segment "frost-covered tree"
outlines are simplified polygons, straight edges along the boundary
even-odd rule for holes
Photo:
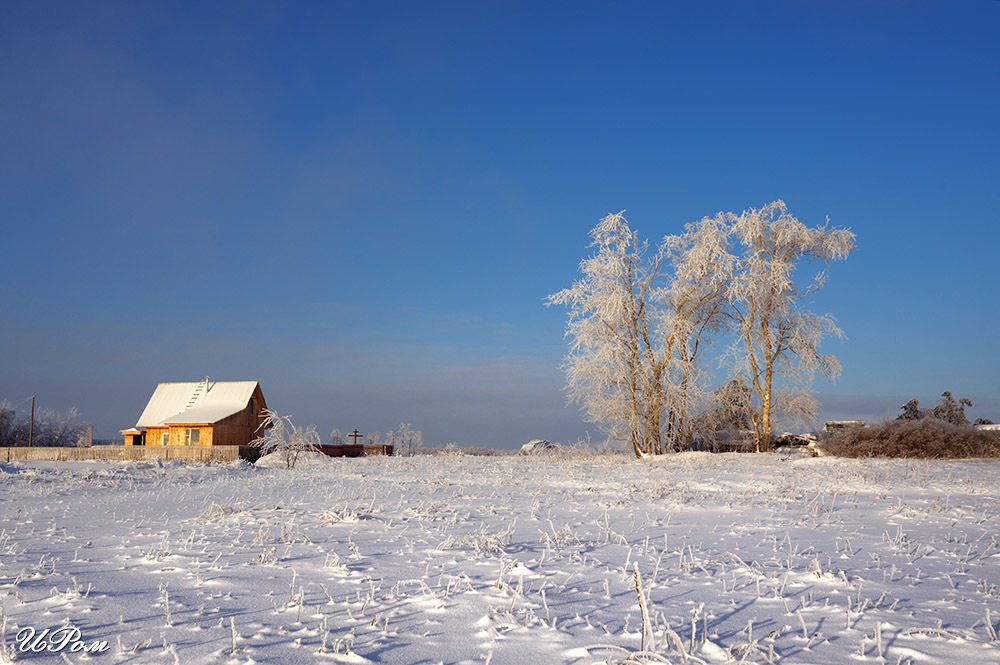
[[[66,447],[79,445],[81,439],[87,431],[88,426],[79,421],[79,410],[75,407],[71,407],[64,414],[54,410],[44,409],[36,413],[33,445]]]
[[[11,403],[4,401],[0,406],[0,446],[26,446],[31,445],[41,447],[62,447],[77,446],[89,427],[84,423],[79,421],[79,412],[74,406],[64,413],[46,409],[39,410],[35,415],[33,429],[29,425],[29,417],[24,413],[19,414]]]
[[[286,468],[293,468],[303,452],[318,450],[317,446],[321,445],[320,437],[314,424],[304,428],[293,424],[290,416],[280,416],[275,410],[265,410],[264,419],[257,431],[265,430],[263,435],[250,442],[250,445],[260,447],[262,455],[278,452],[282,454],[286,464]]]
[[[769,449],[775,423],[783,421],[809,423],[814,417],[819,405],[807,389],[817,371],[832,379],[840,373],[840,364],[834,356],[820,354],[820,343],[828,335],[843,337],[832,316],[815,314],[806,308],[806,300],[824,286],[825,273],[821,271],[805,287],[797,284],[794,272],[800,265],[815,262],[824,264],[846,258],[855,245],[852,231],[827,226],[809,227],[788,213],[785,203],[779,200],[758,209],[751,209],[731,218],[731,233],[735,241],[734,269],[728,292],[729,312],[736,340],[732,347],[735,374],[747,380],[758,408],[749,412],[755,443],[758,451]]]
[[[911,399],[901,407],[903,413],[897,416],[896,420],[905,421],[919,420],[925,415],[919,407],[919,403],[917,399]]]
[[[16,411],[11,403],[5,400],[0,405],[0,446],[14,446],[19,444],[20,435]]]
[[[912,399],[902,406],[903,413],[896,418],[896,420],[909,421],[930,418],[941,420],[957,425],[969,425],[969,421],[965,415],[964,406],[972,406],[971,401],[965,397],[956,401],[949,390],[941,394],[942,400],[932,409],[920,409],[918,399]]]
[[[603,427],[611,439],[629,442],[637,456],[654,451],[661,445],[658,432],[649,427],[651,419],[645,399],[651,372],[645,361],[651,351],[644,341],[649,339],[647,306],[663,258],[656,254],[650,256],[648,241],[641,241],[621,213],[607,215],[590,233],[595,254],[580,263],[580,272],[584,275],[570,287],[548,297],[547,303],[567,306],[569,310],[566,335],[571,338],[570,352],[564,364],[569,401],[580,404],[586,419]]]
[[[725,226],[722,217],[689,224],[682,235],[667,237],[655,248],[632,231],[622,213],[607,215],[590,233],[595,254],[580,263],[581,277],[572,286],[548,297],[548,305],[565,305],[569,310],[566,336],[571,338],[570,352],[564,364],[569,401],[580,404],[587,419],[602,426],[611,439],[628,442],[638,457],[687,447],[693,427],[691,415],[702,395],[703,376],[699,366],[703,334],[719,322],[729,254],[725,251]]]
[[[718,387],[714,392],[711,407],[700,416],[700,429],[708,435],[723,430],[747,431],[751,430],[752,392],[743,377],[729,379]]]
[[[344,444],[344,438],[342,433],[338,428],[334,428],[330,434],[330,438],[331,444],[336,445],[340,445]]]
[[[565,365],[569,400],[580,404],[587,419],[601,425],[612,439],[629,442],[637,456],[687,449],[694,431],[707,425],[707,420],[693,418],[709,401],[704,359],[706,343],[722,330],[734,341],[728,352],[733,362],[731,373],[748,391],[737,395],[757,449],[767,450],[777,421],[807,422],[813,418],[818,406],[808,389],[817,370],[832,379],[840,372],[836,357],[819,354],[820,342],[829,335],[843,336],[832,317],[814,314],[805,307],[806,300],[824,285],[825,272],[801,287],[793,274],[799,265],[815,262],[826,263],[845,258],[854,247],[854,235],[847,229],[809,228],[790,215],[781,200],[737,216],[727,212],[686,225],[682,235],[668,236],[654,248],[631,230],[622,213],[605,217],[591,232],[595,254],[580,263],[581,277],[569,288],[549,296],[547,303],[569,307],[567,335],[572,341]]]
[[[709,406],[698,415],[696,422],[696,436],[703,449],[718,450],[722,447],[727,450],[739,449],[743,451],[750,438],[751,427],[749,414],[752,408],[752,396],[750,388],[742,378],[731,378],[718,386],[712,394]]]
[[[685,226],[684,233],[665,237],[661,245],[665,286],[653,292],[654,342],[660,349],[660,364],[650,355],[653,377],[648,386],[654,391],[650,396],[651,413],[656,413],[662,405],[666,421],[665,436],[670,447],[676,451],[688,449],[697,424],[695,415],[708,397],[706,389],[709,377],[704,370],[704,355],[709,339],[705,334],[717,331],[723,322],[725,301],[724,296],[732,268],[731,255],[727,252],[726,217],[721,214]]]
[[[405,455],[412,456],[417,453],[423,444],[423,439],[422,432],[413,429],[410,423],[400,423],[398,430],[392,433],[393,435],[391,443],[394,445],[394,453],[398,456]]]
[[[965,406],[972,407],[972,402],[966,398],[962,398],[956,401],[950,391],[945,391],[939,404],[933,410],[932,414],[934,418],[948,422],[952,424],[962,426],[969,425],[969,421],[966,416],[964,410]]]

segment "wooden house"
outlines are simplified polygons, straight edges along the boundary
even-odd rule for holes
[[[134,427],[121,431],[125,438],[125,445],[215,446],[224,445],[246,445],[260,435],[258,429],[263,420],[266,403],[260,387],[256,381],[212,382],[207,378],[199,382],[162,383],[158,385]]]

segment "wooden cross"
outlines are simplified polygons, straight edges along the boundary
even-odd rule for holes
[[[354,428],[353,433],[348,434],[348,437],[354,439],[354,443],[356,446],[358,442],[358,438],[365,436],[360,434],[357,428]]]

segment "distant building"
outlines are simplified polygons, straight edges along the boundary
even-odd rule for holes
[[[865,421],[855,420],[847,420],[843,421],[827,421],[823,429],[827,432],[832,432],[851,427],[860,427],[865,425]]]
[[[222,445],[246,445],[261,434],[257,431],[262,421],[266,404],[260,386],[256,381],[212,382],[207,378],[199,382],[162,383],[158,385],[134,427],[120,431],[125,438],[125,445],[217,446]]]
[[[551,453],[559,451],[562,448],[556,443],[541,439],[536,439],[524,444],[520,450],[520,455],[539,455]]]
[[[799,433],[786,432],[774,438],[771,445],[775,447],[790,446],[814,446],[817,442],[817,436],[811,433]]]

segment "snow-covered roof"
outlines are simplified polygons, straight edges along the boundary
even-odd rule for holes
[[[551,452],[559,450],[560,448],[559,444],[551,442],[547,440],[540,439],[536,439],[530,441],[522,446],[520,450],[520,454],[525,455],[539,454]]]
[[[154,392],[136,424],[137,428],[155,427],[173,424],[199,424],[216,422],[245,409],[258,384],[256,381],[210,382],[206,381],[195,382],[160,383]]]

